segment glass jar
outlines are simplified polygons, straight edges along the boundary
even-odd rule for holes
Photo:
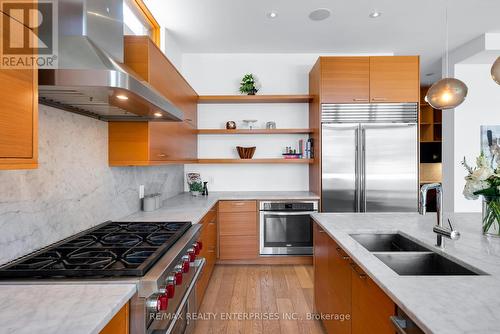
[[[491,236],[500,237],[500,196],[483,196],[482,211],[482,229],[484,235]]]

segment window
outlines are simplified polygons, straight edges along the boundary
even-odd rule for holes
[[[130,35],[149,36],[156,45],[160,48],[160,26],[142,0],[125,0],[123,3],[124,32],[124,35]]]

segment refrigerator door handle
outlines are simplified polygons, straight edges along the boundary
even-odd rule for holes
[[[361,212],[360,201],[361,196],[360,192],[361,188],[360,179],[360,148],[359,129],[359,125],[355,130],[355,148],[356,146],[355,155],[355,211],[357,212]]]
[[[360,186],[362,190],[361,195],[361,212],[366,212],[367,203],[366,192],[366,130],[363,125],[362,127],[361,125],[361,139],[360,137],[361,143],[361,186]]]

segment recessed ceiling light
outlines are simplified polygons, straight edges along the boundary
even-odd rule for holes
[[[382,13],[378,11],[375,11],[369,14],[370,19],[371,18],[377,18],[381,16],[382,14]]]
[[[321,21],[326,19],[330,17],[331,13],[331,12],[329,9],[325,8],[319,8],[313,11],[309,14],[309,18],[314,21]]]
[[[121,100],[128,100],[128,97],[125,95],[116,95],[116,99],[117,98]]]
[[[160,112],[155,112],[154,115],[156,117],[161,117],[164,115]]]
[[[274,11],[271,11],[267,13],[267,17],[271,19],[274,19],[278,17],[278,13],[277,12],[273,10]]]

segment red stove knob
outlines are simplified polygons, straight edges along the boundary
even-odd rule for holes
[[[195,250],[195,255],[199,255],[200,251],[200,248],[198,242],[197,242],[193,244],[194,252]]]
[[[185,254],[182,258],[182,260],[183,272],[185,273],[189,272],[190,266],[190,256],[186,255]]]
[[[180,285],[182,284],[183,270],[183,265],[176,265],[174,269],[174,273],[175,283],[176,285]]]
[[[189,260],[190,262],[194,262],[196,257],[196,253],[194,248],[189,248],[187,251],[188,257],[189,255]]]
[[[173,298],[175,293],[175,277],[173,276],[169,276],[168,278],[167,276],[166,282],[165,293],[168,298]]]
[[[168,307],[168,296],[164,294],[160,295],[159,295],[157,299],[157,311],[166,311]]]

